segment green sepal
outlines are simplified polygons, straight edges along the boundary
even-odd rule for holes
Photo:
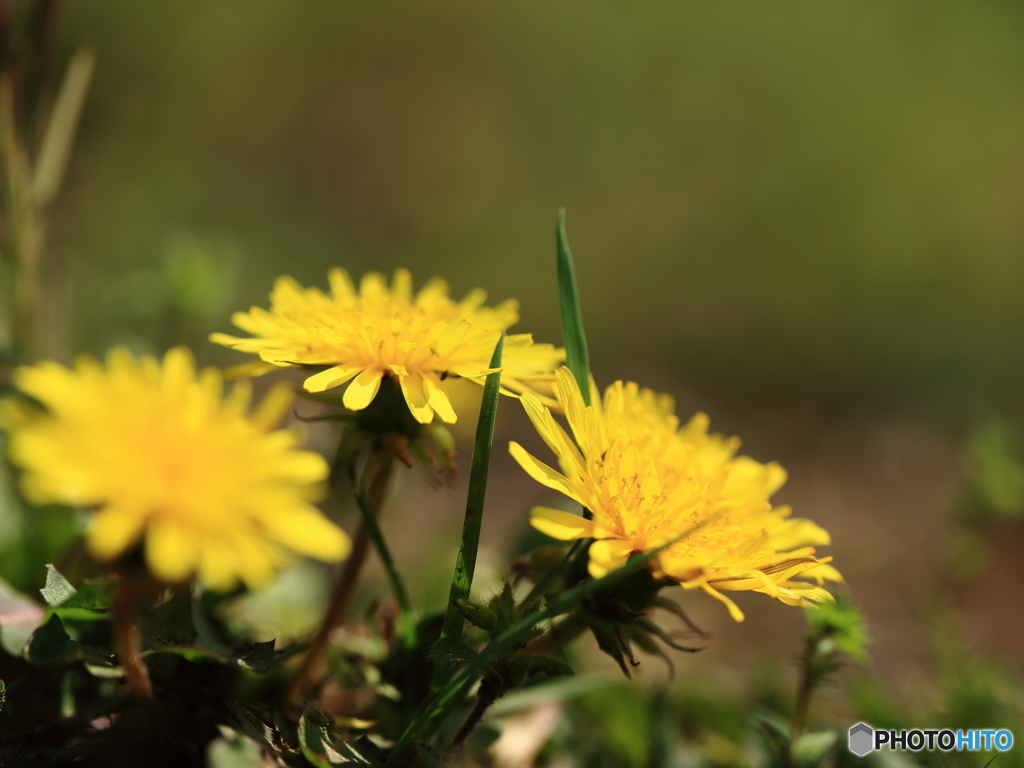
[[[570,665],[558,659],[546,656],[521,654],[513,657],[510,664],[513,675],[517,680],[517,687],[526,682],[532,683],[554,678],[574,676],[574,671]]]

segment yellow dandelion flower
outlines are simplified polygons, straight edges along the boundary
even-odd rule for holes
[[[330,295],[315,288],[304,288],[287,275],[278,279],[271,294],[271,311],[256,307],[233,315],[232,322],[253,337],[244,339],[216,332],[209,337],[213,342],[260,356],[261,361],[248,366],[249,375],[259,375],[280,366],[331,366],[305,380],[304,387],[311,392],[320,392],[350,382],[342,400],[346,408],[357,411],[366,408],[376,396],[384,376],[396,376],[411,413],[421,423],[430,423],[435,413],[446,423],[455,423],[456,415],[443,383],[448,376],[459,376],[482,384],[489,371],[489,362],[500,334],[518,321],[518,304],[510,299],[492,308],[483,306],[485,292],[475,289],[457,304],[448,296],[448,284],[436,277],[414,295],[409,271],[396,270],[390,288],[381,274],[371,272],[363,277],[358,292],[343,269],[334,269],[329,272]],[[551,391],[554,370],[564,359],[564,351],[549,344],[535,344],[528,333],[508,336],[505,341],[501,383],[506,394],[533,391],[544,399]]]
[[[180,583],[196,572],[213,588],[229,589],[240,579],[252,586],[266,583],[291,552],[333,562],[348,553],[349,539],[311,504],[320,494],[329,469],[321,455],[296,449],[297,435],[274,427],[288,408],[292,396],[283,385],[270,393],[249,416],[251,386],[245,381],[224,398],[221,376],[214,368],[197,373],[191,354],[183,348],[169,350],[162,362],[150,357],[135,359],[125,348],[110,351],[105,366],[91,357],[79,358],[72,369],[49,361],[16,370],[16,387],[45,406],[46,412],[6,411],[10,459],[25,470],[21,481],[27,498],[37,503],[60,503],[97,509],[87,534],[87,547],[98,560],[111,561],[143,544],[147,566],[157,579],[168,584]]]
[[[619,381],[607,389],[603,401],[594,391],[592,407],[586,407],[574,378],[565,367],[557,371],[556,395],[575,437],[575,443],[539,400],[525,394],[521,400],[537,431],[558,458],[561,472],[545,465],[513,441],[509,451],[532,478],[574,500],[593,513],[593,520],[540,506],[530,511],[533,527],[561,541],[594,537],[589,553],[589,572],[596,578],[624,565],[632,554],[650,551],[686,534],[650,562],[655,577],[672,579],[687,589],[699,589],[725,604],[734,620],[742,621],[743,613],[721,590],[754,590],[795,606],[833,599],[820,585],[824,579],[842,580],[827,558],[816,558],[813,546],[831,543],[828,533],[809,520],[790,518],[789,507],[772,507],[769,498],[786,480],[785,471],[775,463],[765,465],[735,454],[740,441],[707,433],[708,418],[700,413],[680,429],[671,398]]]

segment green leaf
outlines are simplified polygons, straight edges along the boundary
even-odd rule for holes
[[[379,750],[365,738],[358,739],[353,742],[345,742],[332,732],[330,720],[322,713],[307,702],[299,723],[298,731],[300,748],[306,759],[318,768],[330,768],[337,765],[348,764],[375,765],[379,764]]]
[[[213,740],[207,747],[206,757],[209,768],[260,768],[266,765],[262,750],[257,742],[242,734],[225,726],[219,726],[221,736]]]
[[[473,730],[471,734],[466,741],[466,749],[471,754],[481,753],[499,739],[502,733],[502,729],[498,726],[492,723],[480,723]]]
[[[79,644],[71,640],[64,628],[59,616],[53,613],[47,621],[34,632],[24,654],[29,661],[44,666],[54,666],[70,664],[79,661],[82,657],[82,649]]]
[[[863,616],[845,592],[840,592],[833,603],[822,603],[818,607],[805,609],[805,613],[812,632],[820,638],[831,642],[837,650],[860,662],[867,662],[867,647],[869,641]]]
[[[565,591],[542,609],[538,608],[518,621],[515,626],[495,637],[459,673],[452,676],[443,689],[433,695],[414,720],[408,725],[386,761],[385,766],[394,765],[423,727],[430,722],[439,722],[451,712],[461,695],[469,689],[476,675],[501,654],[514,647],[536,630],[539,623],[568,612],[578,606],[591,594],[618,584],[636,574],[650,561],[663,551],[694,531],[697,527],[691,527],[653,550],[631,557],[623,567],[596,579],[589,579]]]
[[[37,603],[12,588],[4,581],[0,579],[0,647],[12,656],[21,656],[28,640],[43,621],[44,611]]]
[[[801,764],[816,764],[821,758],[836,742],[837,734],[833,731],[824,731],[822,732],[804,734],[793,743],[792,750],[794,758]]]
[[[430,657],[436,661],[442,661],[452,663],[468,662],[475,654],[475,650],[460,637],[445,637],[438,640],[432,647],[430,651]]]
[[[586,406],[591,404],[589,354],[584,329],[574,268],[568,243],[565,225],[565,212],[563,208],[559,213],[556,231],[557,249],[557,268],[559,299],[564,342],[568,366],[579,386]]]
[[[459,615],[474,626],[483,630],[491,636],[498,634],[498,617],[491,608],[482,606],[467,600],[458,600],[454,606]]]
[[[240,665],[259,674],[267,672],[273,664],[275,658],[274,656],[275,640],[254,643],[252,650],[238,659]]]
[[[497,618],[499,631],[504,631],[513,626],[516,620],[516,607],[514,594],[510,582],[504,580],[502,588],[489,602],[489,606]]]
[[[32,194],[38,206],[44,207],[53,201],[59,191],[69,159],[77,126],[89,87],[95,62],[95,55],[90,49],[81,49],[73,56],[59,91],[41,143],[32,184]]]
[[[138,624],[144,650],[162,650],[168,647],[192,646],[198,635],[192,620],[192,595],[188,585],[176,590],[171,598],[153,610],[139,613]]]
[[[48,606],[55,608],[60,606],[67,602],[78,592],[63,575],[51,564],[46,564],[47,572],[45,586],[39,590]]]
[[[500,389],[501,372],[489,374],[485,382],[473,451],[461,545],[455,565],[441,638],[461,637],[464,617],[457,607],[458,603],[469,598],[476,566],[496,414]],[[435,667],[431,682],[431,691],[435,692],[444,686],[451,674],[451,663],[440,662]],[[490,363],[491,368],[501,368],[505,336],[504,332],[498,339]]]
[[[618,681],[604,675],[595,674],[587,676],[559,677],[548,681],[510,692],[500,699],[488,710],[489,716],[498,718],[533,708],[546,702],[564,702],[597,689],[619,685]]]
[[[76,592],[66,603],[61,606],[59,610],[76,609],[101,612],[107,611],[111,606],[113,602],[115,579],[100,579],[81,583]]]
[[[538,624],[566,613],[578,607],[591,595],[599,591],[612,588],[636,575],[655,557],[698,529],[698,526],[693,526],[646,553],[633,555],[624,566],[597,579],[588,579],[565,591],[542,608],[537,608],[519,620],[515,626],[495,637],[461,670],[451,678],[442,690],[434,694],[411,723],[406,728],[385,763],[385,768],[396,763],[409,745],[426,724],[440,722],[452,711],[460,699],[470,688],[475,678],[494,660],[507,651],[516,647],[538,630]]]
[[[233,699],[227,699],[226,705],[236,720],[242,732],[257,743],[262,745],[264,749],[272,752],[276,751],[276,731],[250,708]]]
[[[760,726],[769,748],[773,750],[779,760],[785,761],[789,753],[790,745],[790,734],[785,724],[775,714],[763,713],[753,717],[754,722]]]

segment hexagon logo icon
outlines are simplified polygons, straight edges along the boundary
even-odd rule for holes
[[[848,745],[849,751],[858,756],[863,757],[873,751],[873,728],[862,722],[853,726],[849,729],[848,740]]]

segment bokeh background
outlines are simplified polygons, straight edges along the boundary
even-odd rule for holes
[[[566,207],[595,375],[602,384],[626,377],[675,394],[682,415],[701,409],[759,460],[781,460],[792,478],[778,498],[833,531],[833,553],[870,625],[873,666],[846,672],[841,686],[876,685],[901,701],[915,701],[940,688],[944,657],[985,656],[1011,679],[1024,665],[1020,595],[1024,474],[1014,453],[1024,396],[1024,5],[1008,2],[645,2],[345,3],[98,0],[67,5],[61,37],[64,59],[81,40],[95,47],[98,65],[66,186],[50,220],[51,352],[59,357],[124,343],[149,352],[188,342],[202,362],[231,365],[241,358],[204,341],[210,330],[229,330],[229,312],[265,302],[272,279],[283,272],[318,286],[334,264],[354,273],[409,267],[418,282],[443,274],[458,295],[476,286],[522,302],[521,330],[559,342],[553,232],[557,208]],[[711,601],[689,597],[684,604],[715,638],[704,654],[678,659],[680,685],[698,679],[741,692],[764,674],[789,678],[805,625],[798,612],[755,595],[741,595],[748,622],[737,626]],[[439,494],[409,472],[385,525],[406,568],[428,570],[419,587],[422,604],[440,601],[454,552],[465,489]],[[554,501],[497,451],[484,539],[494,574],[514,555],[530,504]],[[528,425],[506,401],[498,440],[523,439]],[[848,712],[843,695],[826,694],[825,708]],[[329,450],[330,432],[312,430],[313,444]],[[650,660],[640,675],[660,681],[664,671]]]

